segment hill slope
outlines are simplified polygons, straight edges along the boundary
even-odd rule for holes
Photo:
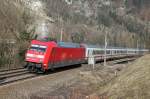
[[[114,81],[108,85],[105,86],[105,92],[107,92],[109,97],[111,98],[109,99],[149,99],[150,97],[150,75],[149,77],[150,73],[150,55],[147,55],[139,59],[134,63],[130,66],[124,70],[123,70],[121,75]]]

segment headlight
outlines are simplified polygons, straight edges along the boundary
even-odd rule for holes
[[[31,54],[27,53],[26,56],[27,57],[33,57],[33,54]]]
[[[44,58],[44,55],[37,55],[37,58]]]

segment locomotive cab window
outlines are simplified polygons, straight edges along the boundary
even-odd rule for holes
[[[28,49],[30,50],[37,51],[38,47],[38,45],[30,45],[32,46]]]
[[[41,52],[45,52],[47,47],[45,46],[39,46],[39,47],[38,51]]]
[[[42,45],[30,45],[32,46],[28,49],[31,50],[41,52],[45,52],[47,47]]]

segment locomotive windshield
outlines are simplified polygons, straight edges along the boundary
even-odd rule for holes
[[[47,47],[42,45],[31,45],[30,49],[28,50],[32,50],[40,52],[45,52]]]

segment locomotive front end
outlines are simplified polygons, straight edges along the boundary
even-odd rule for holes
[[[25,58],[26,63],[25,67],[30,71],[40,73],[38,72],[42,72],[42,73],[46,71],[47,67],[48,56],[50,51],[48,50],[49,48],[49,43],[44,42],[36,40],[33,40],[31,43],[30,47],[29,48],[26,53]]]
[[[38,64],[43,63],[45,57],[45,53],[47,48],[47,46],[40,45],[32,44],[30,48],[28,50],[26,56],[26,61],[36,63],[40,63]]]

